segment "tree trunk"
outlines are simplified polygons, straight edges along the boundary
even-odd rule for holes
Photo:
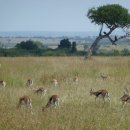
[[[87,53],[86,51],[85,59],[90,58],[92,55],[93,50],[94,50],[98,43],[103,37],[104,39],[104,36],[100,35],[95,39],[95,40],[89,49]]]

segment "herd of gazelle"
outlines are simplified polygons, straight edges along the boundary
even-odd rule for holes
[[[32,111],[32,101],[31,97],[27,96],[23,96],[19,98],[19,103],[18,101],[17,109],[21,108],[22,105],[24,105],[28,108],[30,108],[31,113]],[[42,111],[44,112],[47,108],[53,105],[54,105],[56,109],[56,105],[57,107],[59,104],[59,100],[60,100],[58,95],[52,95],[49,99],[45,107],[42,107]]]
[[[108,99],[106,100],[110,101],[109,93],[106,89],[102,89],[97,91],[94,91],[92,88],[90,91],[90,95],[94,95],[95,97],[95,102],[97,98],[102,98],[104,103],[105,103],[105,99]],[[17,108],[21,108],[22,105],[25,105],[28,109],[29,107],[31,111],[32,109],[32,100],[30,96],[25,95],[25,96],[20,97],[19,100],[17,107]],[[46,105],[47,106],[42,107],[42,111],[45,111],[48,107],[52,106],[52,105],[56,107],[57,106],[59,105],[59,100],[60,100],[58,95],[52,95],[49,99]],[[125,88],[124,95],[120,98],[122,102],[122,104],[123,108],[125,104],[129,102],[130,102],[130,96],[128,92],[128,90],[129,89]],[[35,92],[34,93],[38,94],[45,95],[47,91],[47,89],[45,88],[39,87],[41,88],[33,88],[31,89]],[[31,88],[33,84],[33,80],[32,79],[28,79],[26,83],[26,87],[27,86]],[[77,75],[76,74],[75,77],[74,76],[73,80],[77,85],[79,81],[79,79]],[[58,86],[58,81],[57,79],[53,79],[52,82],[56,88],[57,84]],[[7,86],[6,85],[6,82],[2,80],[0,82],[0,86],[3,87]],[[103,80],[107,79],[109,77],[102,75],[100,75]]]
[[[28,109],[29,107],[31,111],[32,109],[32,100],[30,96],[25,95],[21,97],[20,96],[19,101],[17,107],[18,109],[21,108],[22,105],[25,105]],[[55,107],[59,105],[59,96],[57,95],[52,95],[49,99],[49,100],[46,105],[45,107],[42,107],[42,111],[44,111],[49,107],[53,105],[55,106]],[[46,88],[41,87],[39,88],[33,88],[31,89],[35,92],[33,93],[44,95],[46,94],[47,90]],[[26,87],[27,86],[31,88],[33,84],[33,80],[32,79],[28,79],[26,83]],[[52,81],[55,87],[56,86],[58,85],[58,81],[55,79],[52,80]]]

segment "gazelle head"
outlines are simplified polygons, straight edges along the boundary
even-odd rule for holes
[[[5,87],[6,87],[6,82],[2,80],[0,82],[0,86]]]
[[[49,102],[46,104],[47,105],[42,107],[42,111],[44,112],[48,109],[47,108],[51,106],[51,104]]]
[[[90,92],[90,96],[93,95],[94,89],[91,89]]]
[[[127,87],[125,87],[124,90],[124,95],[129,95],[129,91]]]

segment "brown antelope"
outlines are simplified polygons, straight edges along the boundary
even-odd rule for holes
[[[124,107],[126,103],[130,103],[130,94],[129,96],[128,90],[129,89],[125,88],[124,93],[124,95],[120,98],[122,102],[122,107]]]
[[[31,87],[33,84],[33,80],[32,79],[28,79],[26,83],[26,86]]]
[[[6,85],[6,82],[2,80],[0,82],[0,86],[3,87],[7,86]]]
[[[100,74],[101,78],[104,80],[108,79],[108,75],[106,75]]]
[[[57,95],[52,95],[49,99],[49,100],[45,107],[42,107],[42,111],[44,111],[49,107],[53,105],[54,105],[56,109],[56,106],[59,106],[59,96]]]
[[[107,98],[110,102],[110,99],[109,94],[107,90],[103,89],[96,91],[94,92],[91,88],[90,93],[90,95],[94,95],[95,97],[95,102],[97,98],[101,97],[103,100],[105,104],[105,98]]]
[[[48,89],[44,88],[41,87],[37,89],[33,89],[34,93],[41,94],[41,95],[45,95],[47,91],[47,90]]]
[[[30,97],[28,96],[23,96],[19,98],[19,103],[18,101],[17,109],[21,108],[22,105],[24,105],[28,108],[29,106],[30,110],[32,110],[32,101]],[[31,112],[32,112],[33,111],[31,111]]]
[[[58,83],[57,79],[53,79],[52,81],[55,87],[59,84]]]
[[[73,80],[77,85],[79,80],[78,76],[75,76]]]

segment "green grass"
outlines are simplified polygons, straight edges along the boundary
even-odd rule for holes
[[[85,61],[82,57],[40,57],[42,58],[34,57],[7,58],[0,58],[1,67],[0,70],[0,79],[7,82],[7,88],[0,88],[0,126],[0,130],[130,130],[130,110],[130,104],[127,104],[123,110],[121,106],[120,98],[123,94],[123,90],[126,86],[130,89],[129,85],[130,83],[130,57],[94,57],[90,60]],[[111,99],[111,103],[107,102],[103,104],[102,100],[98,99],[95,103],[94,96],[90,96],[89,92],[92,87],[95,90],[102,89],[106,89],[109,91]],[[29,112],[23,107],[19,110],[15,109],[19,98],[24,95],[28,95],[32,97],[33,115]],[[47,88],[48,90],[47,94],[43,98],[33,93],[30,89],[25,86],[26,80],[31,77],[34,81],[34,87],[42,86]],[[46,112],[41,112],[42,106],[46,105],[48,98],[53,94],[59,94],[61,101],[59,107],[55,109],[54,107],[49,108]],[[72,81],[75,74],[79,74],[79,82],[76,86]],[[100,78],[100,73],[102,73],[110,75],[110,78],[104,81]],[[52,78],[57,78],[59,82],[59,86],[55,87],[51,82]]]

